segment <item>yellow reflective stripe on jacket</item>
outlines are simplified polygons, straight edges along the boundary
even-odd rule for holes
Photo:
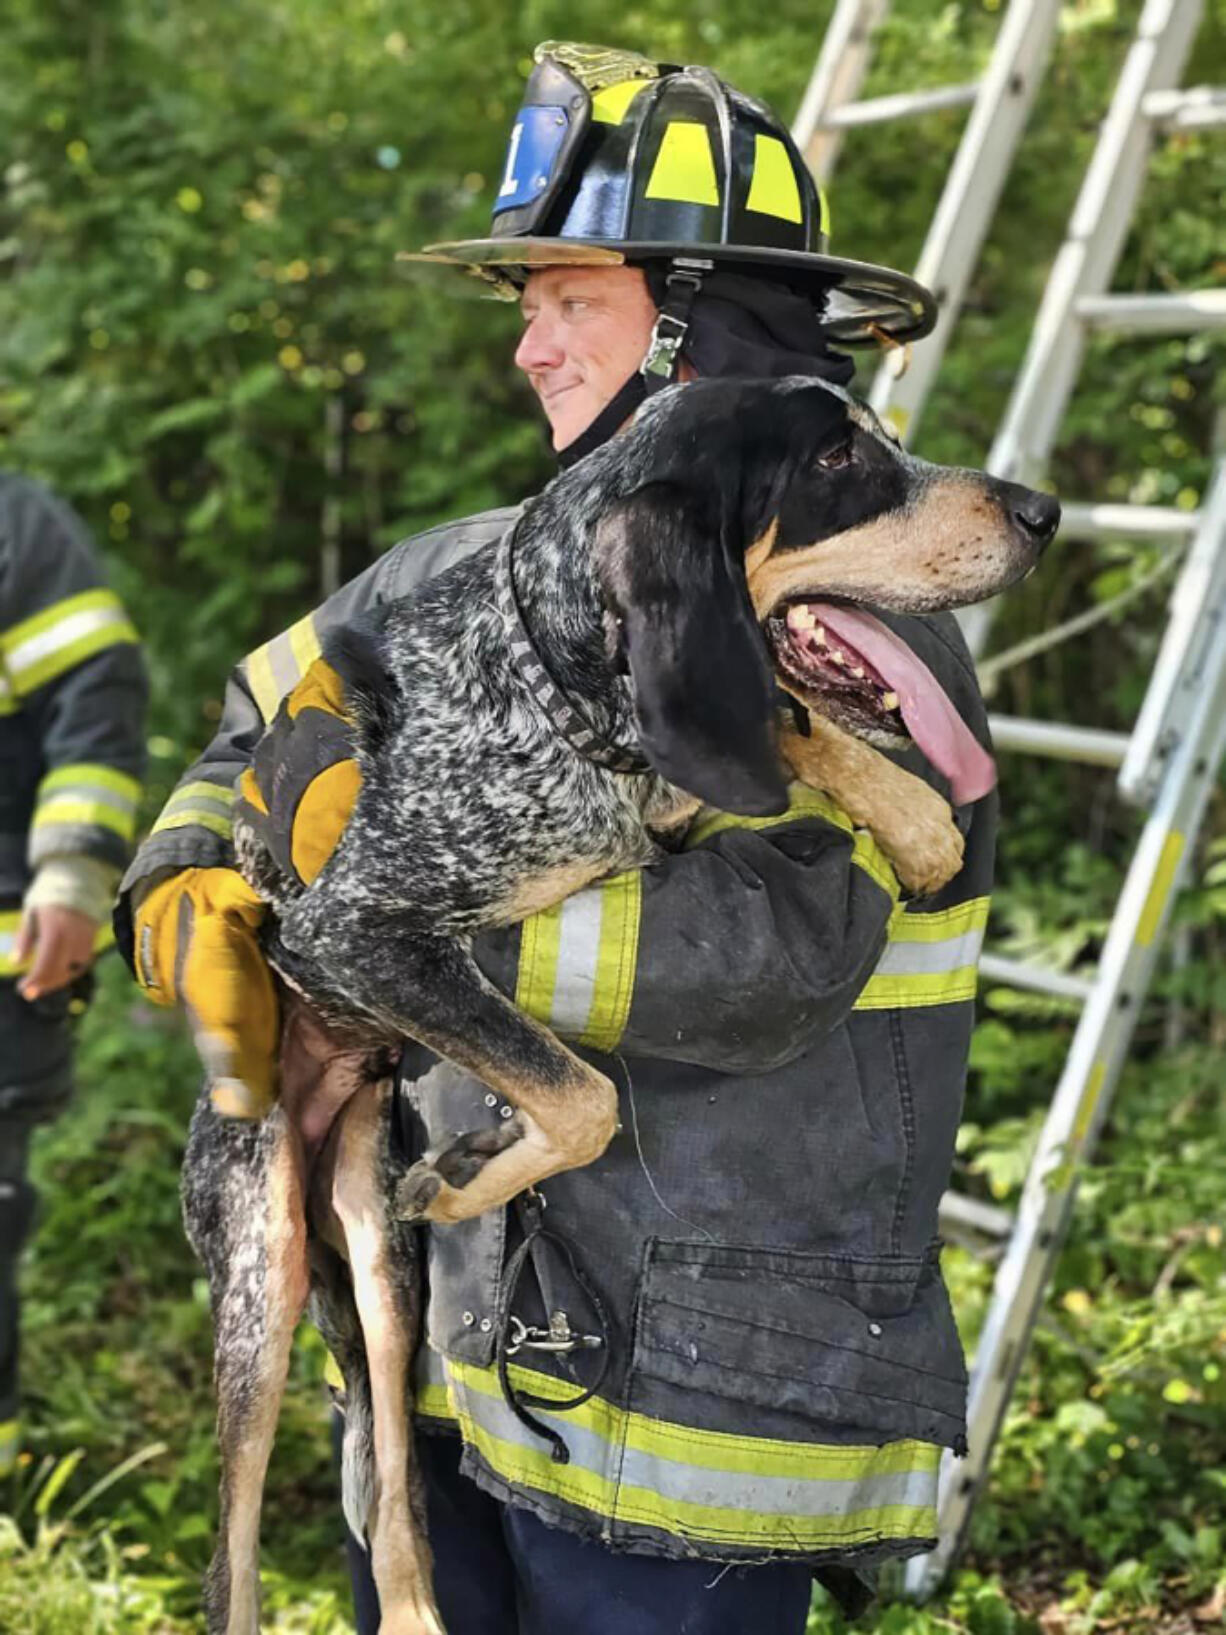
[[[580,892],[524,921],[515,998],[520,1008],[558,1032],[596,1049],[615,1049],[624,1031],[633,993],[642,905],[642,875],[636,870],[616,876]]]
[[[15,959],[14,954],[17,932],[21,919],[21,911],[0,911],[0,977],[11,977],[17,975],[20,968]]]
[[[794,822],[807,817],[816,817],[854,836],[852,862],[866,872],[896,903],[900,894],[900,888],[889,860],[868,831],[855,829],[849,817],[830,797],[805,785],[796,783],[789,786],[789,806],[783,814],[765,817],[744,817],[718,812],[704,812],[692,824],[685,841],[687,849],[697,845],[728,829],[764,830]]]
[[[152,834],[197,824],[229,840],[232,832],[231,809],[237,795],[233,787],[204,780],[197,780],[180,786],[173,792],[151,830]]]
[[[79,763],[61,766],[43,778],[40,784],[32,828],[40,832],[56,826],[97,825],[111,830],[127,841],[131,841],[135,831],[141,787],[138,780],[112,768],[94,763]]]
[[[975,998],[978,962],[989,912],[989,898],[981,896],[937,912],[897,909],[891,920],[885,952],[855,1003],[855,1009],[891,1009],[955,1003]]]
[[[307,615],[289,629],[254,651],[244,661],[247,683],[266,723],[272,720],[282,699],[293,689],[320,654],[321,648],[312,615]]]
[[[495,1370],[447,1360],[442,1363],[461,1433],[497,1475],[517,1486],[556,1497],[603,1519],[652,1527],[696,1542],[802,1553],[878,1540],[929,1537],[934,1533],[939,1447],[907,1438],[878,1445],[838,1445],[778,1440],[699,1430],[647,1417],[596,1397],[560,1414],[536,1406],[533,1411],[565,1438],[571,1460],[561,1466],[506,1407]],[[542,1398],[570,1398],[574,1385],[511,1364],[512,1383]]]
[[[0,634],[0,649],[12,694],[19,700],[110,645],[137,642],[139,638],[116,595],[108,589],[99,588],[68,597]]]
[[[8,1476],[15,1469],[20,1443],[19,1422],[15,1419],[0,1421],[0,1478]]]

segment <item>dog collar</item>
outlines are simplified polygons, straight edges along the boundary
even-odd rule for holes
[[[513,552],[517,527],[510,528],[498,550],[494,574],[496,605],[506,626],[512,657],[516,667],[551,726],[580,755],[603,768],[624,775],[650,774],[653,768],[638,750],[604,739],[554,681],[530,637],[520,609],[514,585]]]

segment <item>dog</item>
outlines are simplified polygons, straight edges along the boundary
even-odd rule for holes
[[[795,378],[773,382],[699,381],[653,396],[623,434],[550,483],[499,545],[477,553],[339,637],[327,654],[344,681],[362,787],[336,852],[309,887],[284,870],[260,825],[236,821],[239,867],[273,909],[266,952],[288,987],[286,1082],[280,1105],[258,1126],[220,1119],[203,1096],[190,1135],[183,1196],[189,1233],[208,1270],[214,1310],[222,1467],[221,1538],[205,1584],[209,1631],[251,1635],[258,1629],[258,1508],[294,1327],[307,1300],[346,1377],[345,1509],[354,1533],[369,1540],[386,1635],[441,1635],[418,1496],[413,1487],[406,1383],[418,1321],[414,1252],[395,1221],[454,1222],[498,1206],[559,1170],[597,1159],[615,1132],[617,1097],[611,1082],[489,984],[470,955],[478,931],[519,922],[607,874],[650,864],[702,804],[753,816],[785,811],[789,776],[825,790],[880,842],[910,890],[935,891],[958,871],[962,843],[948,803],[882,753],[916,741],[946,778],[956,805],[991,787],[992,763],[899,637],[867,610],[924,614],[987,598],[1030,572],[1057,529],[1054,499],[980,473],[934,467],[903,451],[869,411],[827,382]],[[387,1055],[407,1036],[480,1078],[518,1109],[497,1131],[459,1136],[402,1172],[389,1156]]]

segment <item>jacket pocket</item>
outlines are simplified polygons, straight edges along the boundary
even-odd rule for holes
[[[798,1415],[820,1432],[821,1424],[840,1427],[840,1442],[853,1429],[870,1442],[907,1437],[960,1449],[964,1447],[966,1374],[960,1343],[935,1256],[864,1259],[653,1239],[649,1244],[640,1288],[632,1368],[640,1389],[650,1381],[731,1400],[753,1407]]]

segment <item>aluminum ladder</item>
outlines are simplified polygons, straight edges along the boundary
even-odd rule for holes
[[[959,106],[973,105],[914,273],[935,295],[940,309],[936,327],[915,352],[902,376],[891,357],[882,363],[869,394],[871,405],[908,440],[913,436],[923,404],[933,384],[1043,73],[1058,21],[1059,0],[1011,0],[985,73],[979,81],[856,101],[869,65],[874,35],[888,12],[889,0],[839,0],[793,126],[793,135],[819,185],[828,181],[845,133],[850,129]]]
[[[1083,1008],[1004,1249],[972,1371],[968,1421],[969,1457],[943,1460],[937,1550],[907,1563],[903,1580],[908,1593],[921,1598],[935,1590],[964,1542],[974,1502],[987,1481],[992,1452],[1071,1213],[1081,1170],[1089,1159],[1112,1098],[1156,964],[1162,934],[1226,746],[1226,459],[1218,461],[1199,512],[1161,507],[1067,504],[1062,538],[1136,538],[1187,547],[1162,644],[1136,725],[1130,734],[992,717],[997,748],[1118,767],[1120,791],[1149,812],[1122,888],[1093,980],[1087,981],[984,955],[984,975],[1013,986],[1075,998]],[[1033,481],[1041,477],[1073,390],[1089,330],[1103,328],[1138,334],[1181,334],[1226,326],[1226,290],[1127,296],[1110,293],[1110,284],[1137,200],[1155,130],[1226,124],[1226,92],[1178,88],[1204,0],[1146,0],[1062,248],[1053,266],[1028,352],[987,465],[998,475]],[[980,651],[991,623],[991,606],[972,610],[964,624],[974,649]]]

